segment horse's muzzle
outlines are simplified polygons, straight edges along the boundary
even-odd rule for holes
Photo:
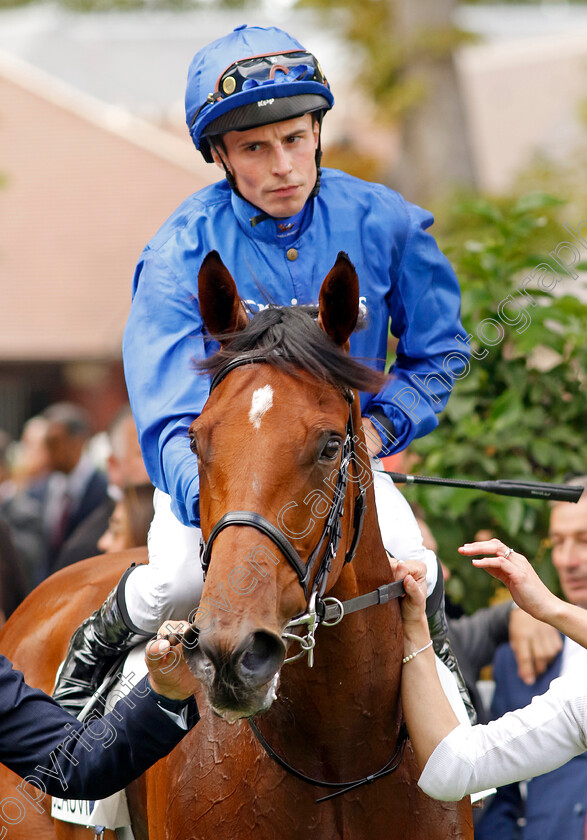
[[[228,649],[217,640],[202,635],[195,646],[184,646],[184,653],[190,669],[205,686],[209,700],[214,710],[222,716],[232,720],[253,715],[268,708],[275,697],[278,672],[284,662],[286,649],[282,639],[274,633],[264,630],[258,630],[247,635],[235,649]]]

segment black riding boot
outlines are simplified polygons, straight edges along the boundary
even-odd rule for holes
[[[438,578],[434,590],[427,599],[426,610],[429,628],[435,654],[448,668],[454,675],[460,695],[466,709],[470,721],[473,726],[477,721],[477,715],[456,658],[452,650],[448,636],[448,624],[446,618],[444,600],[444,584],[441,567],[439,563],[438,568]]]
[[[139,632],[138,628],[132,627],[124,602],[124,585],[129,569],[119,583],[111,592],[102,606],[80,625],[71,639],[68,651],[57,677],[53,698],[73,715],[77,716],[102,682],[109,670],[123,653],[129,650],[142,639],[146,639],[153,634]]]

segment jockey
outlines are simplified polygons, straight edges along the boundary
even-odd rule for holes
[[[73,712],[82,707],[115,657],[143,636],[151,635],[165,619],[180,618],[196,608],[203,587],[199,561],[199,486],[197,462],[190,450],[188,429],[208,398],[209,380],[194,373],[193,362],[213,353],[218,346],[204,332],[197,300],[197,277],[202,260],[212,250],[218,251],[252,313],[270,303],[282,305],[316,304],[320,285],[342,250],[357,269],[366,327],[350,338],[351,354],[382,369],[386,358],[389,326],[399,341],[392,375],[379,394],[360,394],[364,428],[371,457],[404,449],[412,439],[433,431],[455,381],[467,366],[467,338],[460,321],[460,290],[455,274],[428,231],[433,216],[382,185],[364,182],[339,171],[320,168],[322,119],[335,100],[317,59],[282,29],[241,26],[197,52],[189,68],[186,95],[186,119],[192,140],[207,162],[215,163],[226,177],[186,199],[144,249],[135,272],[132,306],[124,337],[123,352],[127,385],[147,469],[155,487],[155,513],[148,538],[149,564],[129,568],[104,605],[75,632],[53,696]],[[375,460],[374,486],[383,542],[389,553],[401,560],[423,560],[427,565],[428,609],[437,651],[451,661],[446,635],[443,581],[435,555],[423,547],[420,532],[408,504]]]

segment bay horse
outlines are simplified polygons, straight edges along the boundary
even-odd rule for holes
[[[393,596],[389,561],[381,541],[356,389],[378,391],[382,375],[350,359],[345,352],[359,313],[359,285],[353,266],[342,253],[321,287],[316,320],[303,308],[264,310],[249,321],[232,278],[215,252],[205,259],[199,275],[199,307],[209,334],[221,337],[221,350],[202,366],[212,376],[211,396],[190,429],[191,448],[198,458],[203,564],[206,576],[202,597],[183,642],[186,659],[202,685],[196,695],[203,718],[187,738],[129,789],[135,840],[197,840],[214,837],[236,840],[297,840],[302,831],[334,840],[459,840],[473,837],[470,800],[445,804],[430,799],[417,788],[418,768],[403,726],[400,698],[402,630],[398,600]],[[46,610],[27,628],[25,623],[63,580],[55,576],[44,583],[45,599],[33,592],[0,641],[0,650],[16,660],[32,683],[41,666]],[[51,668],[54,673],[78,620],[97,607],[129,557],[119,557],[109,584],[79,600],[71,586],[70,599],[83,601],[54,632],[61,637]],[[61,824],[54,829],[35,814],[35,833],[10,830],[16,840],[89,837],[89,831]],[[25,644],[36,664],[24,663],[17,632],[35,634],[37,647]],[[95,561],[82,570],[91,579]],[[43,688],[50,690],[46,665]],[[1,775],[0,796],[7,794]]]

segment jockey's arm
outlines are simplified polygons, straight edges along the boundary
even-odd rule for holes
[[[389,371],[390,377],[383,389],[363,402],[363,415],[373,420],[383,442],[380,457],[405,449],[412,439],[428,435],[438,424],[437,416],[446,405],[456,380],[466,377],[469,370],[469,337],[461,324],[460,311],[461,296],[459,282],[451,265],[428,230],[434,220],[430,212],[404,201],[405,221],[404,243],[400,261],[391,268],[391,293],[386,296],[392,334],[398,339],[395,359]]]

